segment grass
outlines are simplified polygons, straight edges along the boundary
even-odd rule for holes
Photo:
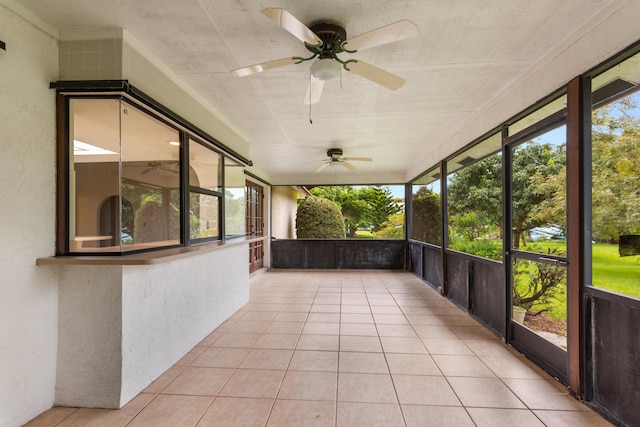
[[[618,253],[618,245],[612,244],[594,244],[592,247],[592,282],[593,286],[640,299],[640,256],[620,257]]]

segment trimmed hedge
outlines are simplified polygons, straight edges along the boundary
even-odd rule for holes
[[[296,218],[296,230],[298,238],[319,238],[334,239],[345,238],[345,226],[343,217],[340,209],[337,204],[327,199],[313,196],[307,198],[298,206]]]

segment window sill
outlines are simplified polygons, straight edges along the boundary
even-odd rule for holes
[[[85,256],[81,255],[68,255],[40,258],[36,259],[36,265],[148,265],[164,263],[225,248],[267,239],[267,237],[252,238],[242,237],[237,237],[222,242],[218,241],[209,243],[205,243],[186,247],[163,249],[141,253],[112,256],[107,255],[103,256],[89,255]]]

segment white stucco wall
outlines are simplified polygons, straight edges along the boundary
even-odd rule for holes
[[[55,93],[48,88],[49,82],[57,80],[57,43],[55,37],[26,21],[0,1],[0,39],[6,43],[6,51],[0,50],[0,194],[2,212],[0,219],[0,426],[19,426],[51,406],[54,398],[57,334],[57,271],[52,268],[36,267],[35,260],[40,257],[52,256],[54,249],[55,203]]]
[[[272,227],[271,236],[277,239],[296,239],[296,234],[295,223],[297,208],[297,201],[298,193],[293,187],[287,186],[273,186],[271,191]]]
[[[176,260],[152,265],[128,266],[60,266],[60,306],[58,364],[55,404],[63,406],[121,408],[249,300],[248,244],[244,243],[232,243],[227,246]]]

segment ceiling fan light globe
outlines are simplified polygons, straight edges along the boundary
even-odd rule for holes
[[[339,76],[342,67],[340,63],[330,58],[323,58],[313,63],[311,67],[311,74],[316,78],[325,81],[333,79]]]

